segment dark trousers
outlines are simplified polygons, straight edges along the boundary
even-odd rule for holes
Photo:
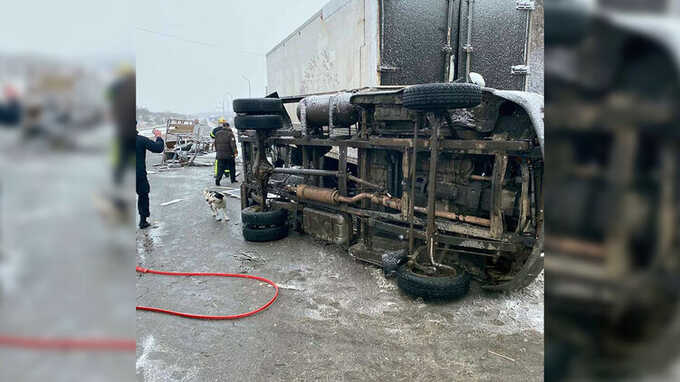
[[[225,170],[229,170],[230,177],[230,181],[235,184],[236,180],[235,158],[230,159],[217,159],[217,168],[216,183],[220,182]]]
[[[144,220],[150,216],[149,203],[149,198],[150,186],[147,178],[144,174],[144,176],[138,176],[136,180],[137,182],[136,186],[136,190],[138,197],[138,212],[142,220]]]
[[[138,194],[138,211],[141,219],[143,220],[149,217],[150,216],[149,203],[149,194],[147,193],[140,193],[142,194]]]

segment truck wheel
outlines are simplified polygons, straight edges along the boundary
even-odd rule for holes
[[[278,98],[244,98],[242,99],[235,99],[233,102],[233,109],[235,113],[244,114],[253,114],[257,115],[264,114],[279,114],[282,110],[282,101]]]
[[[397,283],[398,287],[408,294],[414,297],[421,297],[425,299],[452,299],[462,297],[468,293],[470,284],[471,276],[466,272],[457,268],[457,274],[450,276],[429,276],[418,274],[412,271],[407,264],[403,264],[397,270]]]
[[[405,108],[424,111],[431,110],[442,110],[462,108],[470,108],[478,106],[481,102],[482,92],[481,88],[477,85],[469,83],[433,83],[429,84],[416,85],[405,88],[403,95],[403,104]]]
[[[264,242],[275,241],[283,238],[287,236],[288,232],[288,226],[284,225],[271,227],[259,228],[252,226],[244,225],[242,230],[243,236],[246,241],[255,242]]]
[[[285,224],[287,216],[287,210],[283,209],[278,209],[267,211],[261,211],[261,206],[251,206],[241,211],[242,222],[246,225],[253,226],[280,226]]]
[[[241,130],[275,130],[281,128],[283,124],[282,119],[280,115],[237,115],[234,120],[236,129]]]

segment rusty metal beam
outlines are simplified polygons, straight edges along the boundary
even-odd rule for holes
[[[338,176],[338,173],[336,171],[326,170],[311,169],[283,168],[274,168],[273,173],[292,174],[298,175],[319,176]]]
[[[339,191],[341,196],[347,196],[347,182],[348,178],[347,167],[347,146],[343,145],[339,146],[338,171],[338,185]]]
[[[412,159],[410,165],[410,169],[408,173],[408,177],[411,185],[408,195],[408,208],[409,232],[409,254],[413,254],[415,249],[414,240],[415,242],[414,229],[414,218],[415,196],[416,181],[417,161],[417,150],[412,148]],[[418,143],[418,133],[423,124],[423,113],[418,113],[416,121],[414,125],[413,147],[417,147]]]
[[[365,180],[352,175],[348,175],[348,179],[354,182],[363,186],[365,186],[378,190],[382,190],[385,188],[384,187],[367,181]]]
[[[507,169],[508,159],[507,155],[496,154],[495,161],[492,177],[493,178],[491,190],[492,194],[490,218],[491,222],[491,227],[490,229],[492,237],[497,238],[503,234],[504,230],[502,194],[503,194],[503,183],[505,178],[505,174]]]
[[[444,234],[440,234],[438,239],[442,243],[462,247],[492,251],[498,251],[515,252],[518,248],[517,244],[498,241],[460,237]],[[406,236],[411,229],[407,227],[383,221],[378,218],[372,217],[368,221],[371,226],[381,228],[386,231],[401,235]],[[421,240],[425,240],[426,235],[424,230],[414,228],[413,231],[415,237]]]
[[[433,259],[433,255],[436,245],[435,207],[436,201],[436,180],[437,166],[439,158],[439,136],[441,124],[437,117],[432,117],[430,121],[432,126],[432,133],[430,141],[430,164],[428,170],[428,193],[426,241],[428,255]],[[432,116],[431,113],[428,117]]]
[[[359,162],[359,177],[365,179],[368,175],[368,151],[364,149],[358,150]],[[365,218],[361,218],[361,235],[362,241],[366,248],[372,248],[372,244],[370,232],[370,228],[368,224],[368,220]],[[364,209],[368,209],[371,203],[367,200],[363,200],[361,203],[361,207]],[[360,192],[365,192],[365,186],[360,184]]]
[[[242,210],[248,207],[248,187],[246,183],[244,182],[243,181],[240,187],[240,192],[241,210]]]
[[[491,155],[499,152],[516,153],[525,153],[531,150],[532,146],[529,142],[523,141],[498,141],[476,140],[441,140],[440,145],[441,151],[453,151],[474,154],[486,154]],[[353,139],[343,140],[342,143],[348,147],[359,148],[383,148],[404,151],[409,148],[413,147],[413,140],[408,138],[372,138],[365,140]],[[291,144],[303,146],[338,146],[338,141],[328,139],[310,138],[310,139],[287,137],[273,137],[268,140],[269,143],[274,144],[286,145]],[[425,140],[417,142],[418,150],[423,151],[431,150],[430,143]]]
[[[368,209],[356,208],[344,205],[335,205],[331,206],[327,204],[308,201],[307,204],[314,206],[324,207],[343,212],[347,212],[362,218],[376,217],[387,220],[403,223],[408,223],[408,219],[403,217],[400,213],[396,214],[372,210]],[[488,229],[466,223],[458,222],[453,222],[441,219],[434,221],[439,230],[451,233],[464,235],[470,237],[488,239],[493,239]],[[518,240],[518,236],[513,233],[505,232],[499,240],[510,242],[514,242]],[[420,226],[426,225],[426,221],[414,216],[414,224]],[[291,196],[286,194],[289,199]]]
[[[337,177],[340,179],[343,175],[341,171],[323,170],[316,169],[296,168],[274,168],[273,173],[292,174],[296,175],[315,176],[332,176]],[[358,184],[372,188],[376,190],[382,190],[384,187],[367,181],[352,175],[346,175],[346,179],[354,182]],[[346,195],[347,191],[345,190],[344,194]],[[345,156],[345,164],[346,162],[346,154]]]
[[[520,207],[520,215],[517,226],[515,232],[520,233],[524,230],[530,211],[530,174],[528,162],[526,160],[522,160],[520,165],[521,177],[521,184]]]

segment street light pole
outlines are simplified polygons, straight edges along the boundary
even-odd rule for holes
[[[249,78],[244,75],[241,76],[248,82],[249,88],[249,97],[252,97],[251,88],[251,82]]]
[[[225,101],[225,96],[229,96],[233,102],[234,97],[233,96],[230,92],[225,92],[222,96],[222,115],[224,118],[225,114],[225,109],[224,105]]]

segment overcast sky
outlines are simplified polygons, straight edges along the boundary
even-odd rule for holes
[[[186,113],[214,111],[223,98],[229,103],[230,98],[227,92],[238,98],[248,96],[248,82],[244,77],[250,79],[253,97],[264,95],[266,80],[265,53],[323,7],[329,0],[225,0],[200,0],[194,1],[172,0],[147,0],[135,5],[134,43],[136,54],[137,80],[137,103],[154,111],[169,111]]]
[[[89,59],[133,59],[134,55],[132,43],[132,24],[130,0],[108,1],[72,0],[45,1],[41,0],[8,0],[3,3],[0,19],[0,53],[39,54],[44,56],[66,58],[76,60]]]
[[[8,1],[0,17],[0,54],[35,53],[51,57],[56,56],[83,62],[136,60],[137,76],[137,104],[155,111],[169,111],[187,113],[216,111],[217,105],[228,91],[235,97],[248,96],[248,82],[243,77],[250,78],[253,96],[262,96],[266,85],[265,53],[323,7],[329,0],[151,0],[137,1],[129,0],[107,1],[77,0],[42,1],[36,0]]]

